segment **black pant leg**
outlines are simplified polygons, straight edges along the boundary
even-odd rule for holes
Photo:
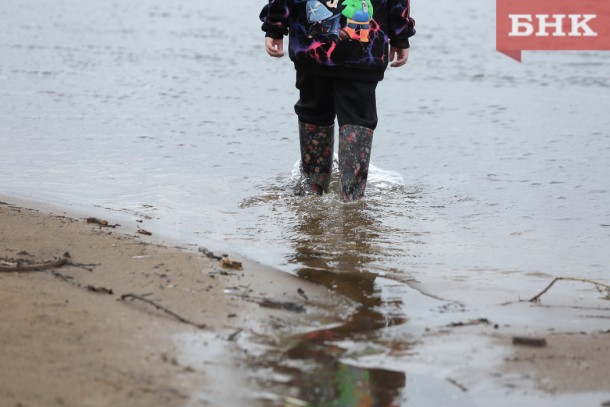
[[[304,123],[313,124],[321,126],[328,126],[333,124],[335,119],[335,109],[333,93],[334,93],[333,78],[320,75],[305,73],[297,70],[296,75],[296,87],[300,92],[300,97],[294,108],[299,120]]]
[[[376,105],[376,97],[375,90],[379,81],[359,81],[342,79],[336,78],[334,85],[334,102],[339,126],[348,125],[355,125],[373,129],[377,127],[378,119]]]

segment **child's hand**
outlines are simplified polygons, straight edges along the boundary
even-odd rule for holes
[[[409,48],[404,49],[392,47],[390,47],[390,59],[391,63],[391,67],[399,67],[405,65],[407,62],[409,54]]]
[[[265,48],[267,53],[272,57],[280,58],[284,56],[283,47],[283,39],[274,39],[266,36],[265,41]]]

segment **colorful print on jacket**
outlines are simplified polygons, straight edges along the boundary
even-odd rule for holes
[[[345,7],[342,11],[342,13],[347,19],[347,23],[344,29],[351,39],[358,40],[362,42],[369,42],[370,25],[370,21],[373,15],[373,7],[370,0],[346,0],[342,3]]]
[[[326,4],[316,0],[308,0],[306,4],[306,13],[308,22],[311,24],[308,31],[307,37],[311,39],[318,38],[325,36],[333,42],[337,42],[339,37],[339,27],[341,14],[338,5],[339,0],[327,1]]]
[[[398,48],[409,48],[408,38],[415,34],[415,22],[410,16],[410,0],[270,0],[261,13],[262,27],[269,37],[281,39],[283,35],[290,35],[289,54],[297,66],[318,65],[365,69],[371,71],[383,72],[387,66],[389,54],[389,44]]]

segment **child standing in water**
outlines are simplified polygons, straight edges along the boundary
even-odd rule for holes
[[[266,35],[265,44],[267,53],[273,57],[284,57],[283,36],[289,35],[289,55],[296,68],[296,86],[301,95],[294,108],[298,117],[303,183],[296,188],[299,194],[321,194],[328,191],[332,171],[335,116],[339,126],[339,152],[340,192],[344,202],[363,198],[366,186],[373,134],[377,121],[375,89],[389,63],[393,67],[400,67],[408,61],[409,38],[415,34],[415,22],[410,16],[410,0],[269,0],[260,15]]]

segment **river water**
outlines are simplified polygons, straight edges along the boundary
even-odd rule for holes
[[[354,342],[358,324],[377,333],[361,341],[362,347],[384,344],[457,317],[464,318],[490,314],[501,322],[528,327],[548,322],[548,310],[509,311],[500,304],[533,296],[555,276],[581,277],[608,283],[610,259],[610,52],[525,52],[523,65],[495,52],[495,9],[492,1],[475,0],[459,7],[447,0],[412,2],[418,33],[413,39],[408,66],[389,70],[377,91],[380,121],[373,146],[371,178],[365,201],[345,205],[335,195],[301,198],[292,196],[292,173],[298,158],[297,124],[292,107],[296,99],[293,69],[288,59],[267,58],[257,16],[262,2],[242,1],[230,10],[223,2],[141,0],[129,2],[23,0],[2,2],[0,15],[0,193],[112,215],[145,218],[145,228],[165,237],[236,253],[325,285],[362,305],[358,323],[339,335]],[[576,289],[580,300],[600,306],[594,288],[584,287],[557,290],[559,303],[570,302]],[[565,330],[594,331],[608,327],[602,319],[582,321],[575,313]],[[354,352],[352,365],[376,364]],[[361,374],[335,364],[336,369],[353,378]],[[395,370],[407,370],[398,358],[392,362]]]

